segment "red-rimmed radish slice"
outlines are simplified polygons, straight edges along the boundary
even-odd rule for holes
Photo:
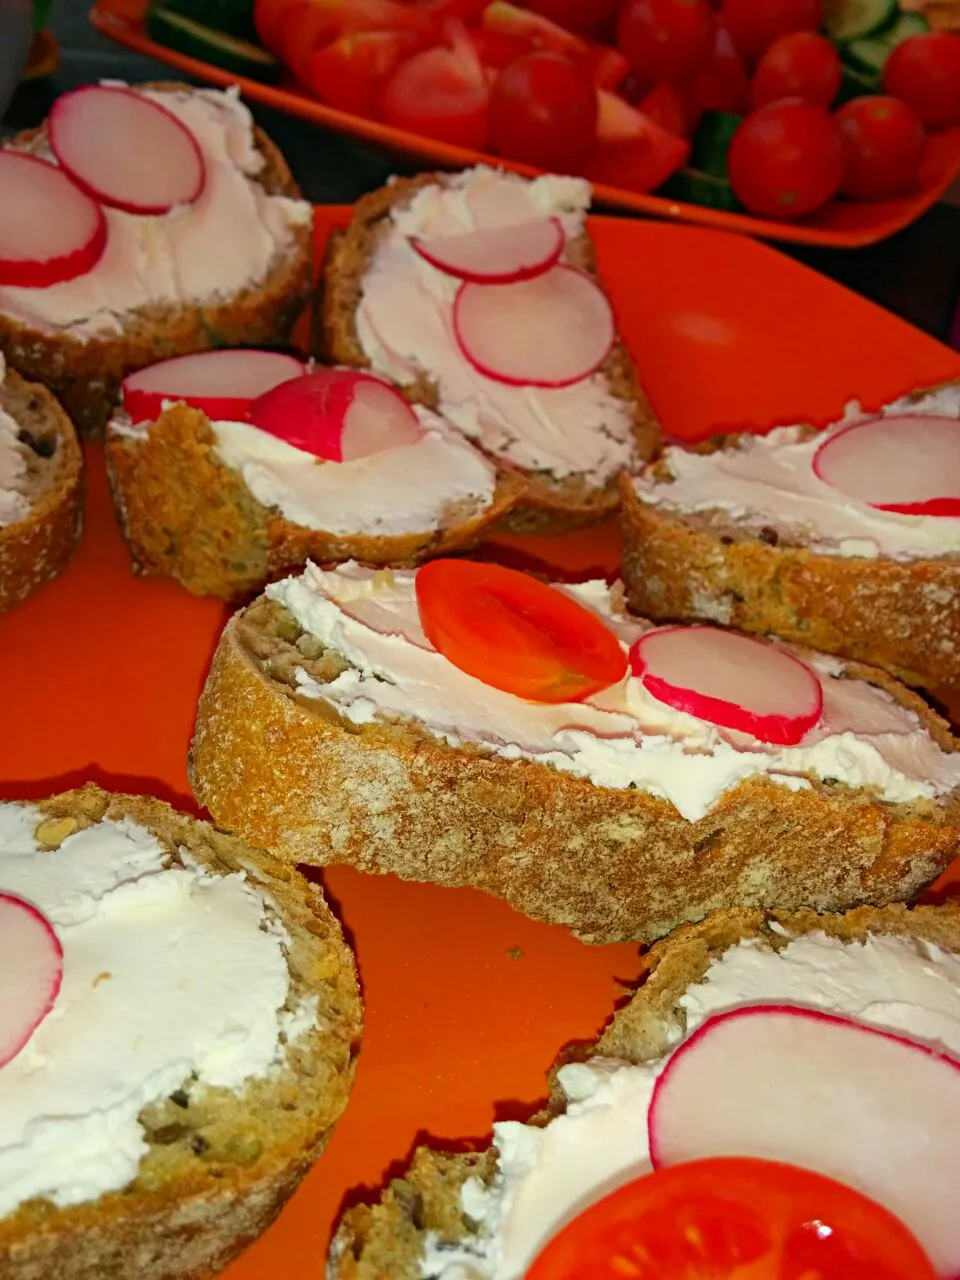
[[[171,358],[130,374],[122,383],[122,406],[134,422],[153,421],[158,417],[166,401],[182,401],[205,412],[212,421],[246,421],[253,400],[284,382],[301,376],[307,371],[304,363],[292,356],[279,352],[245,349],[224,349]]]
[[[51,924],[38,909],[17,897],[0,892],[0,1069],[15,1058],[25,1046],[37,1028],[54,1006],[62,982],[63,958],[62,946]]]
[[[412,408],[396,390],[374,376],[348,370],[323,368],[278,386],[255,400],[250,408],[250,419],[255,426],[327,461],[348,462],[387,450],[416,443],[425,432]]]
[[[96,85],[81,87],[56,99],[48,119],[49,143],[60,165],[84,191],[103,204],[137,215],[162,214],[177,206],[195,202],[204,188],[206,173],[203,155],[192,133],[174,114],[142,94],[122,87]]]
[[[836,432],[821,444],[813,459],[813,471],[821,479],[849,497],[878,509],[903,514],[960,517],[960,420],[944,416],[903,413],[852,424]]]
[[[466,359],[481,373],[494,380],[514,385],[561,387],[583,380],[603,364],[616,337],[613,312],[605,293],[588,274],[560,263],[537,277],[515,283],[491,285],[467,282],[460,286],[454,302],[453,320],[456,339]]]
[[[46,287],[76,278],[91,270],[101,258],[107,242],[107,224],[100,206],[80,189],[61,169],[38,158],[10,150],[0,150],[0,285],[37,288]]]
[[[960,1142],[956,1139],[960,1111],[960,1061],[899,1036],[824,1013],[791,1007],[772,1006],[740,1009],[710,1019],[674,1052],[657,1081],[648,1116],[651,1157],[656,1168],[711,1156],[738,1155],[774,1159],[823,1173],[864,1193],[894,1213],[914,1233],[942,1277],[960,1277],[960,1218],[956,1210],[956,1190],[960,1182]]]
[[[508,226],[485,228],[444,237],[422,238],[413,236],[410,242],[415,251],[429,263],[447,274],[471,282],[494,284],[514,283],[542,275],[559,261],[565,242],[564,228],[557,217],[548,217]]]
[[[640,637],[630,649],[631,670],[655,698],[679,710],[716,725],[748,733],[762,741],[779,745],[796,745],[819,720],[822,712],[822,687],[815,673],[803,662],[771,644],[708,626],[680,626],[655,629]]]

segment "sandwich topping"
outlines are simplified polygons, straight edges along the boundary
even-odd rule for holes
[[[176,860],[150,832],[130,819],[104,820],[68,835],[52,848],[64,825],[30,804],[0,804],[0,989],[3,1007],[0,1028],[0,1219],[36,1196],[62,1207],[90,1200],[133,1181],[147,1148],[139,1116],[144,1107],[185,1088],[239,1090],[251,1078],[266,1076],[283,1061],[286,1044],[316,1025],[316,1008],[302,1000],[293,1008],[285,931],[241,873],[215,876],[182,852]]]
[[[642,502],[681,514],[700,513],[732,518],[755,534],[772,527],[786,544],[800,544],[820,554],[848,557],[884,558],[905,561],[960,553],[960,386],[952,385],[915,398],[907,397],[882,408],[878,421],[865,419],[857,404],[851,405],[841,421],[814,435],[798,427],[780,427],[762,436],[742,436],[734,447],[701,454],[670,446],[659,464],[649,467],[633,481]]]
[[[23,488],[27,477],[27,461],[24,447],[20,441],[20,426],[0,405],[0,529],[24,519],[29,515],[30,505]],[[5,361],[0,354],[0,388],[5,377]]]
[[[480,166],[418,190],[406,206],[391,208],[364,278],[355,324],[362,348],[373,369],[405,387],[426,379],[437,386],[437,410],[491,454],[527,469],[560,478],[578,473],[601,485],[634,457],[629,405],[616,397],[600,367],[614,338],[609,305],[590,277],[555,259],[555,231],[559,224],[569,247],[583,232],[591,187],[584,180],[547,176],[528,180]]]
[[[507,691],[459,666],[429,639],[417,597],[417,571],[375,572],[350,563],[328,571],[309,564],[303,574],[268,586],[266,595],[286,605],[301,627],[346,659],[350,667],[330,683],[319,684],[303,670],[299,676],[301,693],[321,700],[354,724],[407,719],[451,746],[479,747],[507,759],[536,761],[607,787],[637,789],[670,801],[686,820],[697,820],[712,809],[724,792],[746,778],[761,776],[796,790],[809,787],[816,778],[868,789],[884,800],[946,800],[960,785],[960,756],[942,749],[912,710],[867,681],[846,677],[844,663],[822,654],[804,655],[803,666],[820,682],[821,716],[791,744],[761,740],[754,732],[715,722],[705,696],[729,702],[732,686],[693,691],[699,715],[677,705],[677,698],[627,666],[627,656],[652,626],[625,614],[617,591],[601,581],[554,588],[595,616],[620,644],[624,674],[607,686],[576,701],[536,701]],[[689,694],[691,681],[677,667],[677,653],[657,657],[657,671],[670,687]],[[518,632],[502,648],[504,663],[513,663]],[[790,655],[788,647],[776,646],[777,654]],[[753,715],[758,707],[739,708]]]

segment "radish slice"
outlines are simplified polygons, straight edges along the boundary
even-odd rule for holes
[[[82,87],[56,99],[48,121],[50,145],[60,165],[84,191],[102,203],[133,214],[164,214],[175,206],[194,203],[204,188],[206,174],[202,153],[192,133],[170,111],[135,91],[124,88],[94,85]]]
[[[62,946],[51,924],[42,913],[30,904],[14,896],[0,893],[0,1069],[16,1057],[53,1007],[60,990],[63,968]]]
[[[246,421],[254,400],[279,384],[301,376],[307,371],[303,361],[279,352],[241,349],[226,349],[193,354],[160,362],[129,375],[122,383],[122,401],[124,409],[135,422],[152,421],[158,417],[165,401],[181,401],[204,412],[213,421]]]
[[[511,283],[537,277],[551,268],[559,259],[565,243],[565,234],[559,218],[550,217],[513,225],[481,229],[450,236],[425,239],[413,236],[410,242],[415,251],[429,263],[445,273],[467,281],[482,283]]]
[[[715,725],[748,733],[762,741],[779,745],[796,745],[819,720],[822,712],[822,687],[815,673],[805,664],[783,650],[758,640],[706,626],[656,628],[640,637],[630,649],[631,670],[655,698],[679,710]]]
[[[837,431],[820,446],[813,458],[813,470],[819,478],[854,499],[881,510],[905,514],[960,517],[960,420],[944,416],[903,414],[867,420]]]
[[[616,338],[612,309],[604,293],[590,276],[574,268],[560,264],[530,280],[498,285],[463,283],[454,300],[453,320],[456,339],[466,359],[482,374],[502,383],[548,387],[563,387],[585,379],[604,362]]]
[[[864,1193],[894,1213],[914,1233],[942,1277],[960,1276],[960,1216],[955,1205],[960,1178],[960,1062],[912,1041],[835,1016],[799,1008],[772,1006],[740,1009],[710,1019],[676,1050],[657,1080],[648,1116],[651,1157],[656,1168],[714,1155],[754,1156],[790,1163],[828,1175]]]
[[[41,288],[76,278],[91,270],[101,258],[107,242],[107,224],[100,206],[80,189],[61,169],[35,157],[10,150],[0,150],[0,285]]]
[[[348,462],[387,450],[415,443],[423,437],[424,430],[412,408],[396,390],[372,375],[345,370],[323,368],[278,386],[255,400],[250,408],[250,419],[254,425],[296,447],[329,461]]]

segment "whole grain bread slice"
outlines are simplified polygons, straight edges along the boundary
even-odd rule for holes
[[[358,201],[348,228],[330,235],[324,269],[321,315],[325,352],[331,362],[357,368],[371,367],[357,333],[356,316],[362,296],[363,280],[394,208],[407,204],[422,187],[450,182],[449,174],[428,173],[407,179],[398,179]],[[507,514],[501,526],[517,533],[560,533],[604,518],[618,508],[619,496],[616,475],[600,488],[583,475],[574,474],[561,478],[545,473],[529,473],[530,486],[524,500]],[[659,426],[643,389],[632,358],[621,339],[617,339],[602,369],[615,396],[629,406],[638,459],[652,458],[659,444]],[[595,277],[598,273],[594,245],[587,232],[568,248],[568,260]],[[424,376],[411,385],[400,389],[413,401],[437,409],[439,388]]]
[[[309,558],[321,563],[354,560],[374,566],[411,566],[431,557],[470,548],[521,500],[528,484],[517,471],[501,471],[491,505],[483,511],[452,505],[437,528],[417,533],[388,536],[362,535],[345,536],[307,528],[285,518],[276,507],[266,507],[253,496],[239,473],[225,464],[216,453],[216,437],[206,415],[181,403],[166,409],[145,434],[107,431],[106,463],[116,515],[138,573],[171,576],[196,595],[213,595],[236,601],[247,599],[271,580],[303,566]]]
[[[577,1046],[561,1055],[556,1066],[598,1055],[637,1064],[662,1058],[685,1032],[686,1016],[678,1001],[688,987],[701,981],[711,963],[742,940],[755,939],[763,946],[779,952],[793,936],[820,931],[845,943],[864,941],[869,934],[908,937],[932,943],[948,951],[960,954],[960,906],[950,904],[938,907],[861,907],[841,915],[820,914],[807,910],[797,912],[728,910],[714,913],[698,924],[684,926],[654,946],[644,957],[639,989],[619,1012],[594,1044]],[[477,1236],[477,1225],[465,1213],[459,1194],[468,1177],[490,1184],[497,1171],[494,1149],[451,1155],[422,1146],[414,1154],[408,1171],[389,1182],[378,1202],[355,1205],[342,1216],[328,1255],[327,1280],[423,1280],[420,1262],[429,1236],[447,1245],[462,1245]],[[549,1104],[529,1122],[541,1126],[564,1110],[564,1099],[554,1077]]]
[[[27,382],[11,369],[4,371],[0,356],[0,408],[19,425],[18,444],[27,468],[18,487],[30,504],[29,514],[13,523],[0,526],[0,614],[11,608],[40,586],[61,573],[66,566],[80,538],[83,521],[83,459],[73,425],[53,394],[42,385]]]
[[[89,786],[37,802],[36,840],[45,848],[56,849],[70,834],[106,819],[130,818],[152,832],[178,863],[188,856],[215,876],[242,872],[289,934],[290,1007],[306,996],[317,999],[316,1025],[287,1045],[284,1060],[270,1076],[249,1081],[240,1093],[187,1082],[170,1096],[147,1105],[139,1116],[147,1146],[135,1179],[122,1190],[104,1194],[94,1201],[61,1208],[36,1198],[0,1220],[0,1274],[7,1280],[92,1280],[199,1280],[220,1271],[270,1225],[323,1149],[346,1104],[355,1069],[361,1026],[361,1009],[353,957],[320,891],[289,867],[151,798],[111,794]]]
[[[567,926],[586,943],[653,939],[719,908],[738,906],[839,910],[865,902],[880,905],[917,896],[960,851],[960,794],[938,802],[888,803],[870,791],[815,780],[799,791],[757,775],[726,791],[703,818],[688,822],[669,801],[638,790],[606,788],[535,761],[506,759],[469,744],[453,747],[411,720],[347,722],[330,705],[299,692],[298,669],[321,685],[336,678],[349,664],[301,629],[286,607],[262,596],[229,622],[220,640],[199,706],[190,762],[194,792],[224,828],[243,835],[291,863],[346,863],[363,870],[449,886],[469,885],[503,898],[530,917]],[[877,684],[910,709],[946,751],[959,749],[947,726],[920,698],[878,670],[849,664],[848,675]]]
[[[85,336],[26,325],[17,318],[0,312],[0,349],[10,365],[25,377],[42,382],[55,392],[82,434],[100,437],[117,401],[121,381],[127,374],[163,359],[224,346],[283,346],[288,340],[294,325],[312,298],[313,234],[310,224],[293,230],[290,252],[274,262],[266,276],[230,297],[200,305],[150,304],[127,314],[121,332]],[[254,126],[254,142],[266,164],[254,179],[269,194],[301,199],[301,193],[280,151],[262,130]],[[33,152],[45,147],[46,125],[18,134],[4,145]],[[170,92],[193,91],[188,84],[162,81],[133,86]]]
[[[620,518],[623,540],[623,574],[631,609],[654,620],[709,620],[750,632],[775,635],[795,643],[885,668],[903,682],[928,688],[946,688],[960,684],[960,555],[910,560],[826,555],[768,528],[740,519],[719,509],[686,513],[643,501],[629,475],[622,476]],[[663,459],[648,466],[646,474],[668,485],[670,481],[669,464]],[[742,436],[717,437],[700,449],[735,449]]]

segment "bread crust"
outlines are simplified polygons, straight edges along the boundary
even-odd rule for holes
[[[960,953],[960,908],[956,905],[909,908],[896,904],[879,910],[865,906],[840,915],[822,915],[806,910],[797,912],[728,910],[713,914],[699,924],[684,926],[657,944],[644,957],[639,990],[615,1016],[597,1042],[561,1055],[557,1065],[598,1055],[637,1064],[663,1057],[685,1032],[686,1018],[677,1001],[687,988],[702,979],[710,963],[743,939],[754,938],[779,951],[788,940],[777,928],[796,936],[820,930],[845,942],[863,941],[869,933],[914,937]],[[356,1205],[344,1214],[331,1245],[326,1280],[421,1280],[420,1261],[428,1232],[451,1245],[467,1240],[476,1230],[459,1205],[462,1185],[471,1176],[489,1183],[497,1167],[493,1148],[477,1153],[451,1155],[422,1147],[415,1152],[408,1172],[390,1182],[377,1203]],[[562,1094],[554,1081],[550,1105],[529,1123],[542,1125],[564,1109]]]
[[[723,906],[811,906],[824,910],[914,898],[949,864],[960,846],[960,800],[901,804],[878,801],[868,792],[816,782],[797,792],[762,777],[748,778],[724,794],[710,812],[694,823],[683,818],[669,801],[637,791],[606,788],[536,762],[504,759],[468,746],[453,748],[409,722],[350,724],[322,703],[297,693],[296,670],[302,666],[317,680],[332,679],[344,668],[325,653],[311,665],[309,643],[286,608],[261,598],[227,624],[200,701],[190,763],[195,794],[221,825],[262,845],[292,863],[347,863],[363,870],[451,886],[471,885],[503,898],[530,917],[567,926],[584,942],[649,941]],[[945,749],[957,749],[948,728],[921,700],[877,670],[850,666],[850,674],[871,679],[913,710]]]
[[[41,449],[33,464],[42,475],[39,491],[31,497],[31,508],[26,518],[0,528],[0,614],[7,611],[64,570],[82,534],[84,497],[82,453],[71,422],[53,394],[42,385],[25,381],[13,369],[7,369],[0,387],[0,406],[27,430],[18,414],[25,408],[42,419],[43,431],[29,430],[30,450]],[[45,454],[52,447],[52,456]]]
[[[292,230],[292,245],[286,257],[274,263],[266,277],[223,301],[202,305],[151,304],[126,314],[122,332],[97,334],[81,338],[70,332],[33,328],[0,311],[0,349],[10,365],[26,377],[47,384],[56,394],[82,434],[100,438],[118,397],[123,377],[158,360],[224,346],[275,346],[284,344],[312,296],[313,230],[309,224]],[[303,198],[281,152],[256,125],[253,138],[267,165],[254,178],[269,194]],[[36,148],[47,138],[45,125],[16,136],[5,145],[27,149]],[[194,89],[182,82],[149,82],[132,87],[173,91]]]
[[[766,541],[727,518],[717,523],[642,502],[629,476],[622,476],[620,517],[623,540],[623,574],[631,610],[658,620],[711,620],[749,632],[777,635],[789,641],[885,668],[904,682],[932,689],[960,684],[960,556],[908,561],[830,556],[784,541]]]
[[[149,1148],[134,1182],[95,1201],[62,1208],[34,1199],[0,1221],[0,1276],[12,1280],[197,1280],[219,1272],[271,1224],[320,1153],[347,1102],[362,1024],[354,959],[319,889],[280,863],[151,798],[110,794],[90,786],[37,803],[45,817],[37,834],[46,847],[55,847],[73,831],[105,818],[129,817],[151,830],[171,850],[186,849],[208,869],[220,874],[244,870],[253,885],[264,892],[291,936],[289,960],[293,990],[318,992],[318,1026],[295,1042],[275,1079],[250,1082],[232,1111],[226,1090],[207,1090],[203,1096],[152,1104],[140,1114]]]
[[[452,512],[438,529],[391,536],[346,536],[310,529],[287,520],[277,509],[264,506],[250,492],[239,473],[220,461],[210,420],[203,413],[180,404],[164,411],[144,436],[107,431],[105,461],[117,519],[132,556],[135,573],[171,575],[193,594],[218,596],[233,601],[245,600],[271,580],[302,567],[308,558],[321,563],[354,560],[376,566],[415,566],[430,557],[471,548],[521,499],[527,484],[518,472],[501,472],[491,506],[482,512]]]
[[[424,186],[448,183],[449,175],[430,173],[398,180],[358,200],[349,228],[329,237],[324,268],[321,319],[325,350],[332,362],[357,368],[370,368],[357,333],[356,316],[362,296],[362,283],[393,206],[407,202]],[[501,527],[515,533],[557,534],[600,520],[618,509],[619,495],[616,476],[599,488],[577,474],[558,480],[545,473],[529,473],[530,487],[523,501],[506,516]],[[619,337],[602,368],[609,381],[614,395],[629,404],[638,457],[651,458],[659,445],[659,426],[641,384],[633,360]],[[586,232],[570,249],[574,264],[596,277],[598,273],[593,242]],[[410,400],[437,409],[439,388],[424,376],[410,386],[399,388]]]

